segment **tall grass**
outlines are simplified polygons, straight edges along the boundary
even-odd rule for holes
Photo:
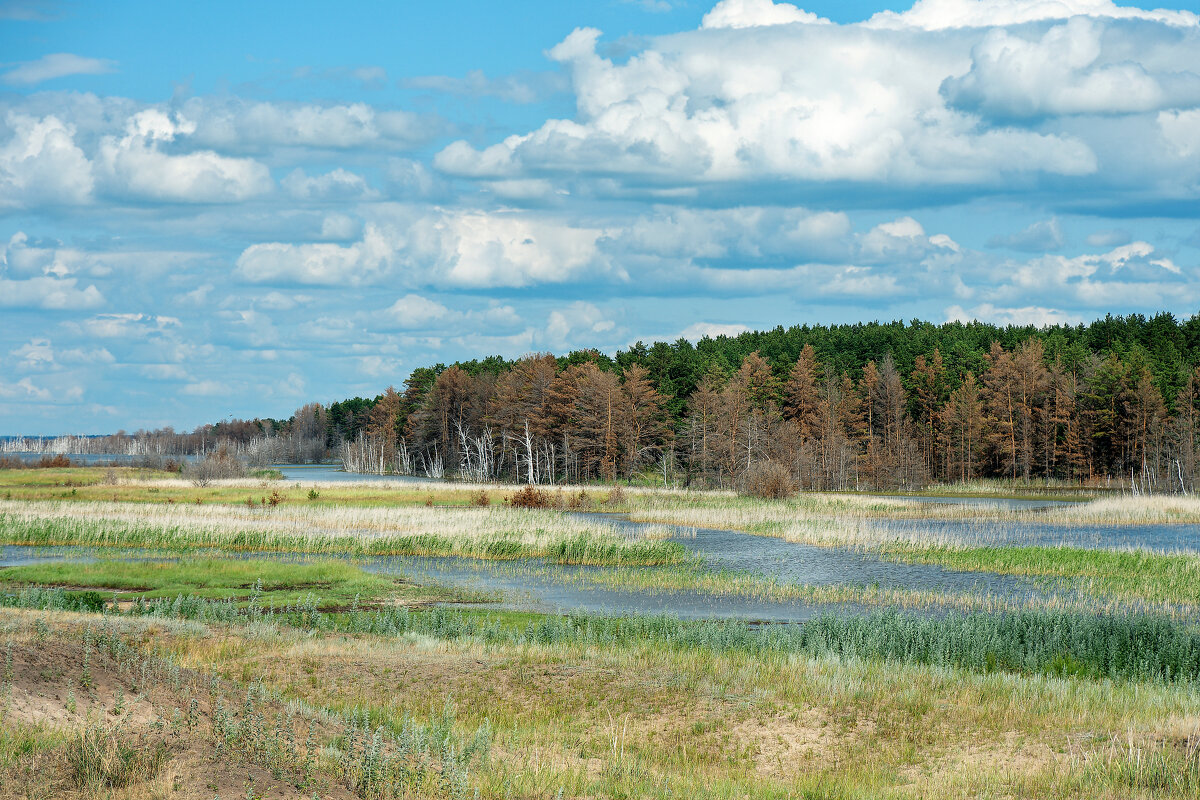
[[[524,626],[505,626],[485,616],[438,609],[423,613],[395,607],[336,614],[321,613],[317,597],[280,608],[239,608],[229,602],[184,596],[140,601],[124,612],[108,609],[108,613],[216,622],[267,621],[314,630],[340,630],[389,636],[419,634],[440,639],[476,638],[486,643],[545,645],[566,644],[608,647],[654,647],[742,654],[763,658],[791,654],[959,668],[982,672],[1002,671],[1104,679],[1196,684],[1200,679],[1200,633],[1195,628],[1154,615],[1106,614],[1019,610],[996,613],[950,613],[940,619],[887,610],[866,615],[823,615],[804,624],[755,626],[740,621],[698,622],[667,616],[568,615],[539,617]],[[71,607],[73,600],[62,590],[30,589],[0,598],[0,603],[14,607],[52,609]]]
[[[66,756],[72,780],[76,787],[89,793],[99,793],[113,789],[119,789],[148,780],[156,775],[169,754],[162,742],[132,741],[120,735],[118,728],[93,721],[77,731],[69,740]]]
[[[1194,604],[1200,601],[1200,555],[1180,553],[1158,553],[1139,550],[1100,550],[1063,547],[958,547],[895,544],[883,547],[885,555],[910,563],[937,564],[951,569],[1071,579],[1076,588],[1095,595],[1110,597],[1135,598],[1143,601]]]
[[[567,516],[551,511],[502,508],[400,508],[280,506],[275,508],[215,505],[144,505],[89,502],[0,502],[0,542],[39,546],[84,545],[100,547],[142,547],[172,549],[215,548],[228,550],[379,555],[427,555],[506,559],[538,557],[571,564],[656,565],[682,562],[690,558],[679,543],[630,537],[609,524]]]

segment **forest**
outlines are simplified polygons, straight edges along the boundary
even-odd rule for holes
[[[1120,482],[1142,491],[1191,491],[1195,488],[1200,399],[1200,315],[1182,322],[1167,314],[1108,317],[1085,326],[1002,327],[976,322],[937,325],[920,321],[827,326],[797,326],[731,336],[634,345],[611,356],[587,349],[560,356],[542,353],[509,360],[498,357],[418,368],[401,384],[373,397],[304,405],[289,419],[228,420],[181,434],[170,429],[89,440],[91,449],[200,453],[227,446],[256,463],[342,458],[347,470],[545,484],[651,480],[677,486],[742,489],[767,477],[802,489],[903,488],[981,478],[1048,479],[1080,483]]]
[[[631,480],[652,471],[673,485],[739,488],[766,470],[784,470],[797,487],[808,489],[900,488],[989,477],[1095,482],[1117,479],[1154,492],[1194,490],[1200,386],[1200,316],[1182,322],[1162,313],[1154,317],[1109,317],[1086,326],[1000,327],[979,323],[902,323],[780,328],[728,337],[634,346],[611,357],[583,350],[561,357],[535,353],[511,362],[497,357],[415,370],[399,390],[389,387],[381,396],[306,407],[300,417],[309,431],[324,426],[327,446],[340,451],[349,469],[540,483]]]

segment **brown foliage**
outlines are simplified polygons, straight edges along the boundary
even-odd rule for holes
[[[73,466],[71,461],[67,456],[60,454],[52,456],[44,456],[36,461],[26,461],[22,459],[10,457],[0,458],[0,469],[40,469],[69,468]]]
[[[223,447],[214,453],[210,453],[200,460],[188,465],[186,474],[196,486],[208,486],[213,480],[245,477],[246,472],[244,464],[231,454]]]
[[[609,492],[604,502],[606,505],[613,506],[625,504],[627,497],[621,486],[613,486]]]
[[[480,490],[479,493],[471,498],[471,505],[477,507],[489,507],[491,502],[489,496],[485,490]]]
[[[590,509],[595,505],[592,499],[582,488],[577,495],[572,495],[567,502],[567,507],[571,510],[586,510]]]
[[[773,461],[761,461],[753,464],[747,469],[743,479],[742,493],[765,499],[785,499],[792,496],[796,493],[796,487],[790,472],[785,466]]]
[[[508,505],[517,508],[533,508],[542,509],[555,507],[554,498],[547,492],[538,489],[532,485],[527,485],[508,498]]]

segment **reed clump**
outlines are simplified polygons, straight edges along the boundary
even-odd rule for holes
[[[791,476],[791,471],[783,465],[773,461],[758,461],[749,468],[743,478],[742,493],[762,499],[779,500],[790,498],[796,494],[797,487]]]
[[[139,547],[169,549],[207,548],[242,551],[321,553],[355,556],[390,555],[456,556],[493,559],[547,558],[568,563],[602,565],[658,565],[691,561],[691,557],[680,543],[632,538],[610,524],[564,515],[547,509],[493,506],[484,509],[407,507],[403,508],[329,507],[316,504],[244,505],[152,505],[139,504],[0,501],[0,539],[6,543],[40,546],[88,545],[102,547]]]

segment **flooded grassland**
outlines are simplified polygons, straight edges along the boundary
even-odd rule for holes
[[[227,481],[205,486],[133,468],[97,467],[0,475],[0,644],[7,648],[0,744],[0,797],[46,796],[293,797],[479,796],[972,797],[1186,797],[1200,788],[1200,554],[1200,503],[1191,498],[1106,498],[1082,504],[1032,499],[805,495],[786,501],[751,500],[725,493],[550,487],[548,508],[508,508],[514,488],[329,478],[326,468],[282,468],[284,481]]]

